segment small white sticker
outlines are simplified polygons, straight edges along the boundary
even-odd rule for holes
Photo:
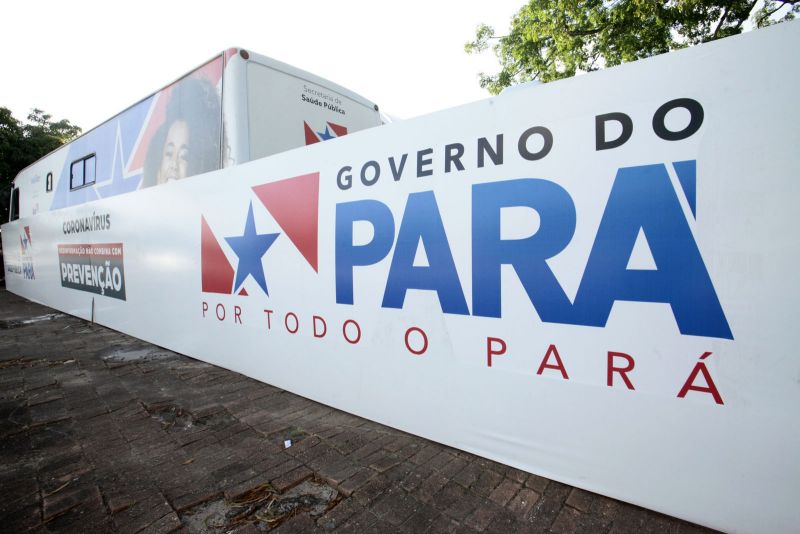
[[[284,447],[287,448],[291,447],[292,445],[292,440],[290,439],[288,439],[284,441]]]

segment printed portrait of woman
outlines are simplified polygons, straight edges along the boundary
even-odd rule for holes
[[[220,168],[220,133],[221,115],[219,99],[216,90],[212,84],[206,80],[190,77],[177,82],[170,93],[165,114],[165,121],[154,134],[150,142],[144,164],[142,188],[174,181]]]

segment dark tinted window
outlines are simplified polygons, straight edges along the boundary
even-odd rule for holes
[[[10,216],[9,220],[12,221],[19,219],[19,189],[15,187],[12,191],[11,199]]]
[[[95,172],[96,158],[94,154],[93,154],[75,161],[71,164],[70,171],[70,188],[74,190],[95,183]]]

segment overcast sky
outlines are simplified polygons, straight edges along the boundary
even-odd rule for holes
[[[385,112],[400,118],[409,118],[488,97],[488,93],[478,86],[478,72],[499,70],[493,54],[467,55],[462,46],[473,37],[478,23],[494,25],[500,35],[507,30],[512,15],[524,4],[524,0],[405,0],[400,2],[303,0],[292,2],[226,0],[217,2],[199,1],[140,0],[136,2],[90,1],[73,2],[28,0],[8,2],[3,7],[3,29],[0,36],[3,51],[0,105],[10,108],[17,119],[24,119],[33,106],[44,110],[57,119],[65,118],[88,130],[229,47],[239,46],[277,59],[332,80],[378,103]]]

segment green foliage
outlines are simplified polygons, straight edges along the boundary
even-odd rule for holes
[[[478,53],[487,50],[490,42],[494,41],[493,50],[500,62],[501,71],[493,75],[480,74],[480,84],[494,94],[511,85],[532,80],[549,81],[573,76],[578,72],[586,72],[741,33],[745,24],[749,19],[757,28],[793,18],[800,12],[800,0],[730,0],[726,1],[696,0],[584,0],[530,0],[512,18],[509,34],[497,37],[493,28],[483,24],[477,28],[475,40],[464,45],[467,53]]]
[[[14,178],[22,169],[54,150],[63,144],[76,138],[82,132],[81,128],[72,124],[68,120],[52,121],[52,116],[38,109],[33,109],[27,118],[27,123],[22,123],[14,118],[10,110],[4,107],[0,107],[0,221],[5,222],[8,217],[8,201],[11,185]]]
[[[27,118],[28,123],[22,127],[24,144],[33,162],[81,134],[81,128],[71,124],[68,120],[61,120],[57,122],[52,122],[51,115],[46,113],[39,109],[33,109]]]
[[[0,106],[0,187],[7,190],[10,179],[16,174],[15,169],[18,171],[22,160],[19,148],[19,141],[22,136],[22,130],[21,126],[8,109]]]

